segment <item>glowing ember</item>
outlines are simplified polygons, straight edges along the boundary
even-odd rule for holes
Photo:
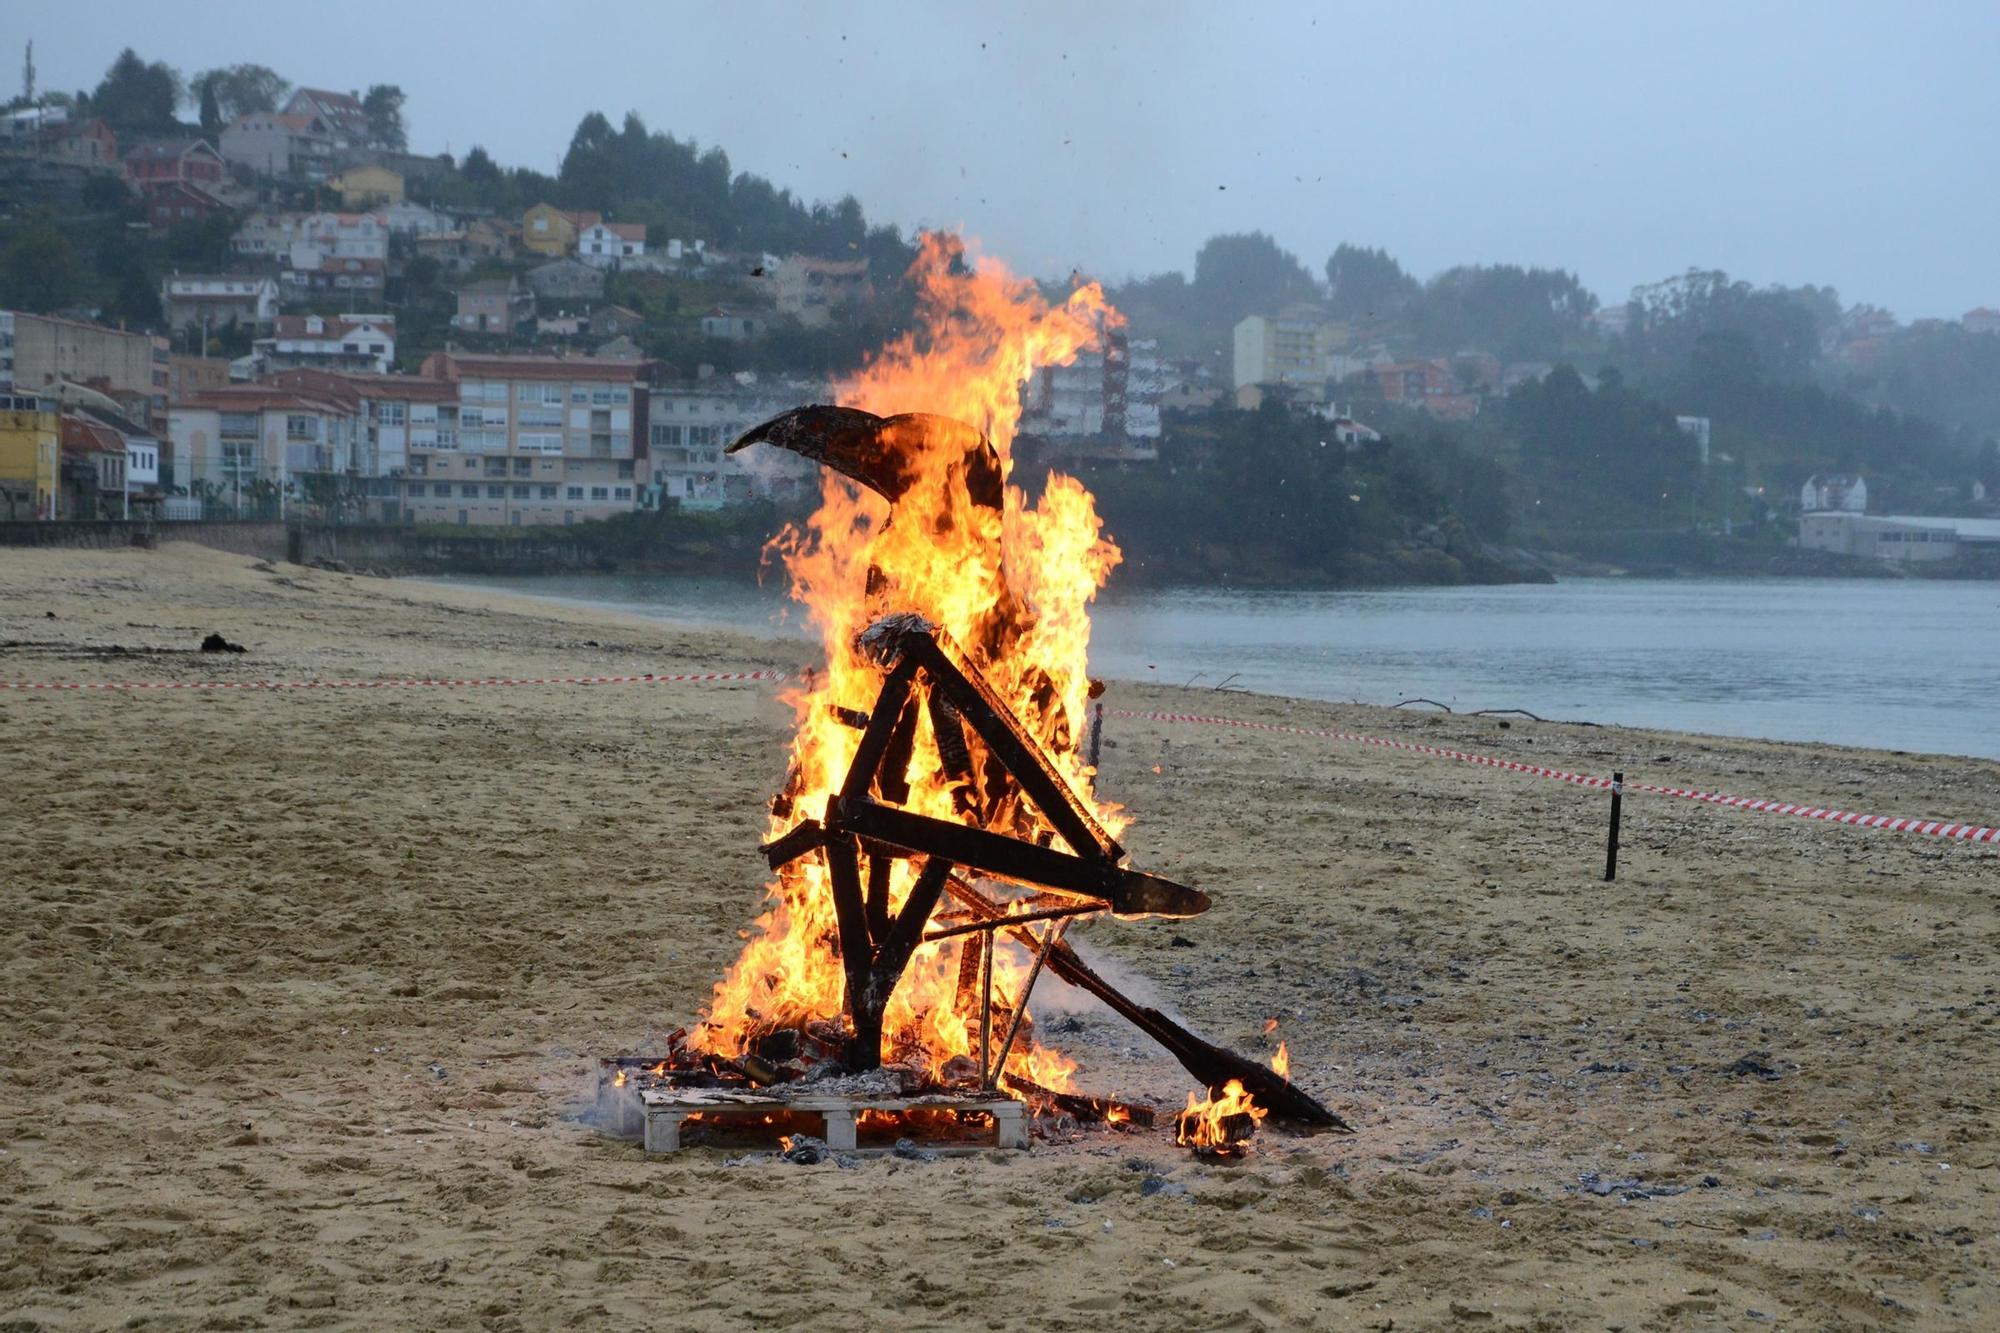
[[[857,635],[888,612],[917,612],[960,646],[1077,791],[1090,790],[1079,747],[1090,687],[1086,674],[1090,602],[1119,558],[1080,482],[1053,475],[1036,503],[1007,481],[1023,383],[1040,367],[1068,363],[1121,320],[1092,283],[1055,306],[992,261],[968,264],[957,240],[926,236],[913,275],[920,287],[919,329],[886,348],[840,396],[841,405],[887,416],[918,411],[953,420],[929,427],[929,438],[890,439],[900,490],[892,512],[882,496],[830,471],[823,478],[820,508],[803,526],[788,528],[769,547],[821,635],[827,667],[787,698],[797,718],[790,783],[771,824],[774,838],[793,826],[796,811],[816,818],[839,791],[860,739],[851,719],[871,706],[882,683],[881,668],[856,649]],[[807,856],[782,867],[747,947],[717,986],[692,1047],[739,1059],[773,1032],[843,1021],[844,976],[831,880],[822,859]],[[977,971],[980,935],[963,935],[920,945],[890,996],[883,1024],[883,1056],[939,1078],[978,1049],[978,1014],[968,1013],[961,971]],[[937,760],[932,718],[920,708],[905,809],[940,819],[962,816],[967,792]],[[991,959],[995,1024],[1018,1008],[1033,960],[1002,933]],[[1068,1088],[1073,1061],[1037,1043],[1025,1021],[1005,1069],[1051,1088]],[[986,829],[1029,840],[1052,832],[1034,808],[1011,796],[975,813]],[[887,861],[889,912],[899,912],[917,879],[916,860]],[[998,457],[1000,504],[991,506],[982,448],[972,447],[982,432]],[[1093,812],[1114,836],[1124,823],[1116,807],[1098,803]],[[975,735],[969,738],[975,770],[986,754]]]
[[[1226,1084],[1220,1097],[1205,1097],[1199,1100],[1193,1091],[1188,1094],[1186,1106],[1176,1121],[1175,1143],[1201,1151],[1224,1156],[1240,1152],[1268,1111],[1256,1105],[1240,1081],[1232,1079]]]

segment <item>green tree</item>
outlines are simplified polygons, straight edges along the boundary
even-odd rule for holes
[[[492,158],[482,146],[474,145],[468,152],[459,170],[468,182],[481,186],[491,186],[502,182],[503,173]]]
[[[371,140],[380,147],[399,152],[407,150],[407,135],[403,114],[406,97],[398,85],[378,84],[369,87],[361,102],[368,120]]]
[[[224,124],[218,99],[214,87],[210,84],[204,83],[200,85],[198,114],[201,128],[204,133],[211,136],[220,132]]]
[[[1413,309],[1422,298],[1422,286],[1385,249],[1361,247],[1342,242],[1325,263],[1331,313],[1340,320],[1394,319]]]
[[[121,51],[90,98],[90,111],[118,131],[169,132],[179,127],[175,112],[182,100],[182,82],[177,72],[163,62],[147,63],[130,47]]]
[[[1575,275],[1566,271],[1503,265],[1453,267],[1426,285],[1417,322],[1421,344],[1440,352],[1474,348],[1489,351],[1506,360],[1551,360],[1561,357],[1582,334],[1598,303]]]
[[[83,275],[75,254],[63,233],[47,221],[30,222],[15,228],[0,252],[0,306],[40,313],[56,310],[74,301],[80,292]]]
[[[195,77],[192,88],[200,104],[204,128],[209,128],[209,105],[213,103],[216,128],[246,113],[274,111],[293,85],[270,68],[258,64],[244,63],[204,71]]]
[[[1251,314],[1276,314],[1287,305],[1317,300],[1319,293],[1312,276],[1297,257],[1282,249],[1272,237],[1261,232],[1212,236],[1196,255],[1193,293],[1196,302],[1213,321],[1229,327]]]

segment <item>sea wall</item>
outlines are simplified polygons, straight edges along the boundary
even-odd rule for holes
[[[246,521],[145,522],[108,520],[0,523],[0,546],[88,549],[155,545],[164,541],[183,541],[266,560],[332,564],[384,573],[540,573],[594,570],[605,567],[604,559],[589,543],[555,534],[524,536],[439,535],[388,525],[340,525]]]

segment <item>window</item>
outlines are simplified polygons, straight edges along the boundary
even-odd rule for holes
[[[383,403],[378,405],[378,423],[385,425],[402,425],[405,421],[405,404],[398,402],[393,403]]]
[[[508,489],[503,485],[491,484],[486,487],[487,499],[500,499],[505,498]]]
[[[623,389],[614,389],[611,395],[611,402],[616,405],[630,405],[630,391]]]
[[[461,498],[477,498],[479,494],[479,488],[476,484],[464,483],[460,487],[460,494]]]
[[[599,389],[593,391],[591,395],[591,401],[594,406],[609,406],[612,397],[609,389]]]
[[[571,500],[581,500],[584,496],[584,487],[572,485],[566,488],[566,497]]]
[[[676,424],[663,424],[655,423],[650,426],[649,431],[650,441],[653,447],[660,448],[682,445],[682,427]]]
[[[439,498],[448,498],[452,492],[452,486],[448,483],[437,483],[433,488],[432,493]]]
[[[604,501],[609,499],[609,488],[601,486],[594,486],[590,488],[590,498],[594,501]]]
[[[689,426],[687,430],[687,437],[689,445],[700,446],[714,445],[718,442],[719,427],[713,426]]]
[[[528,475],[532,469],[533,460],[526,458],[517,458],[512,459],[514,475],[519,476]]]
[[[514,499],[523,500],[530,498],[531,487],[523,484],[517,484],[512,487]]]
[[[543,500],[555,500],[558,496],[558,486],[545,484],[539,487],[539,498]]]
[[[220,434],[224,437],[255,437],[258,432],[258,418],[256,413],[246,412],[225,412],[220,414]]]
[[[631,479],[634,475],[634,463],[630,460],[619,461],[617,468],[617,474],[620,479]]]
[[[632,488],[628,486],[619,486],[614,489],[614,498],[623,501],[629,501],[632,497]]]
[[[312,441],[318,439],[318,421],[311,416],[294,414],[286,416],[287,439]]]

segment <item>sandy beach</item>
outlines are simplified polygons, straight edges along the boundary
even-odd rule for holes
[[[1112,720],[1101,790],[1131,808],[1134,863],[1207,889],[1215,908],[1188,923],[1090,923],[1070,937],[1107,971],[1214,1039],[1263,1056],[1287,1040],[1297,1080],[1354,1123],[1353,1137],[1265,1135],[1241,1165],[1201,1164],[1156,1131],[946,1159],[807,1166],[710,1149],[662,1159],[580,1123],[599,1056],[642,1049],[695,1015],[759,906],[766,799],[782,780],[790,716],[768,682],[446,690],[0,694],[6,809],[0,817],[0,1329],[505,1328],[1991,1328],[2000,1322],[2000,849],[1629,796],[1619,880],[1603,884],[1604,794],[1422,756],[1268,732]],[[528,676],[792,668],[799,647],[465,589],[332,574],[170,543],[157,551],[0,551],[0,680],[67,681]],[[2000,816],[2000,763],[1382,710],[1113,682],[1108,704],[1367,733],[1648,781],[1990,823]],[[1179,1105],[1185,1073],[1109,1013],[1051,990],[1044,1021],[1092,1089]],[[194,651],[211,630],[248,649],[239,656]]]

